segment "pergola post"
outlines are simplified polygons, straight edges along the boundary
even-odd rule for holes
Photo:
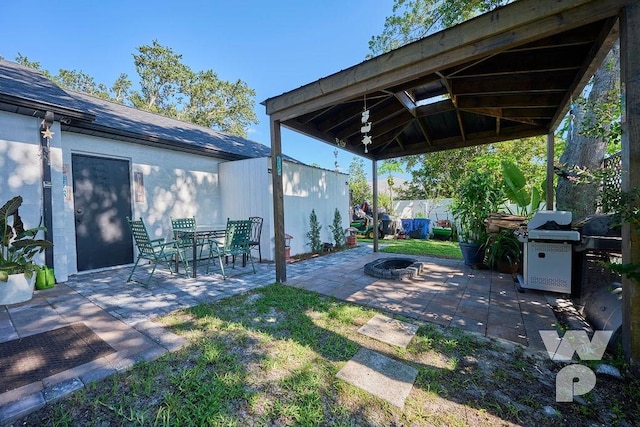
[[[553,130],[547,134],[547,157],[546,180],[546,210],[554,210],[554,135]]]
[[[620,16],[621,94],[623,102],[622,111],[622,192],[630,195],[632,190],[640,188],[640,59],[636,48],[640,45],[640,4],[634,2],[623,9]],[[622,339],[625,356],[635,374],[640,374],[640,284],[636,281],[627,277],[623,277],[622,320]],[[624,264],[640,264],[640,237],[635,227],[625,220],[622,229],[622,260]],[[628,202],[638,207],[640,202],[633,199]]]
[[[378,222],[378,186],[377,165],[377,161],[372,159],[372,177],[373,205],[372,210],[373,208],[373,251],[378,252]]]
[[[273,195],[274,223],[275,264],[276,276],[276,282],[282,283],[286,282],[285,236],[284,225],[284,203],[282,169],[281,127],[279,121],[272,119],[270,121],[271,145],[271,168]]]

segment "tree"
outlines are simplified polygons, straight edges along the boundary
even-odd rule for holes
[[[259,123],[254,111],[256,92],[240,79],[233,82],[221,80],[213,70],[195,72],[182,62],[182,55],[175,53],[171,48],[163,46],[154,40],[151,45],[144,45],[137,48],[138,53],[133,55],[136,70],[140,78],[138,90],[132,90],[132,83],[126,74],[120,74],[111,88],[101,83],[97,83],[91,76],[81,71],[60,69],[58,75],[53,76],[47,70],[42,70],[39,63],[30,61],[19,53],[16,62],[36,69],[62,87],[167,116],[239,136],[246,137],[248,128],[253,124]]]
[[[52,78],[53,81],[60,86],[79,92],[85,93],[100,98],[109,100],[111,98],[107,87],[103,84],[96,83],[94,79],[87,74],[80,71],[60,69],[58,75]]]
[[[81,71],[62,69],[59,70],[57,75],[52,75],[49,71],[42,69],[39,62],[31,61],[25,56],[19,53],[16,57],[16,62],[22,65],[38,70],[45,76],[61,87],[95,96],[104,99],[116,102],[123,103],[127,96],[132,84],[125,73],[120,75],[112,87],[108,88],[103,84],[95,82],[94,78],[87,74]]]
[[[383,30],[381,34],[370,39],[369,44],[370,56],[374,56],[402,46],[424,37],[432,33],[455,25],[480,14],[509,3],[513,0],[451,0],[447,1],[437,0],[395,0],[393,6],[393,15],[386,18]]]
[[[187,83],[191,75],[191,70],[181,62],[182,55],[176,54],[169,48],[162,46],[155,39],[150,46],[141,46],[137,48],[139,53],[133,55],[136,70],[141,79],[140,83],[141,91],[133,91],[130,98],[136,108],[154,112],[160,112],[164,115],[171,117],[177,117],[178,107],[180,100],[178,96],[181,90]]]
[[[348,184],[351,197],[351,204],[360,204],[364,202],[364,200],[370,199],[372,195],[371,189],[367,181],[364,169],[364,162],[362,158],[354,157],[349,166],[349,177]]]
[[[46,70],[42,69],[40,63],[36,61],[31,61],[25,56],[20,53],[18,53],[15,59],[16,63],[17,63],[24,66],[32,68],[41,72],[44,76],[48,78],[52,78],[51,74]]]
[[[187,99],[186,105],[179,114],[180,119],[198,124],[207,127],[212,127],[221,131],[237,135],[246,136],[246,129],[252,124],[258,122],[253,110],[255,93],[245,82],[238,80],[233,83],[221,80],[211,69],[203,72],[191,73],[188,83],[182,87]]]
[[[556,193],[556,209],[571,211],[576,219],[595,213],[598,206],[599,183],[582,181],[578,183],[572,179],[571,169],[575,168],[593,172],[601,167],[606,153],[620,149],[620,118],[621,112],[620,95],[620,78],[619,47],[617,43],[608,54],[603,64],[594,75],[590,84],[586,89],[588,93],[576,101],[573,107],[567,133],[566,148],[559,161],[566,170],[559,175]]]

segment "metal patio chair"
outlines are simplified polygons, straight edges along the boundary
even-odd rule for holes
[[[235,268],[236,257],[241,256],[244,263],[248,257],[255,275],[256,271],[251,255],[251,249],[249,245],[251,234],[251,221],[247,220],[228,220],[226,228],[225,238],[223,243],[212,241],[214,243],[211,247],[210,257],[207,266],[207,273],[209,272],[209,268],[212,258],[217,257],[222,275],[226,280],[227,276],[225,272],[222,258],[232,256],[232,268]]]
[[[138,249],[138,255],[135,264],[126,282],[130,282],[133,275],[138,265],[141,260],[146,260],[153,265],[152,271],[145,282],[138,282],[148,286],[158,264],[166,264],[172,274],[174,273],[172,265],[176,265],[176,258],[184,264],[186,273],[189,276],[189,265],[185,255],[185,251],[178,241],[167,241],[163,238],[157,239],[150,239],[147,229],[141,217],[139,220],[132,220],[127,217],[127,221],[129,225],[136,245]],[[176,274],[178,273],[176,266]]]
[[[197,229],[197,226],[195,217],[179,218],[170,217],[174,239],[178,241],[180,245],[186,248],[192,248],[194,243],[193,241],[194,235],[187,233],[181,234],[180,231],[184,231],[192,233],[196,233]],[[195,243],[199,250],[198,255],[199,259],[202,258],[202,254],[205,246],[210,244],[209,239],[204,239],[200,238]]]
[[[251,231],[249,245],[250,249],[258,248],[259,257],[259,261],[261,264],[261,246],[260,248],[261,233],[263,221],[263,217],[250,217],[248,221],[251,221]]]

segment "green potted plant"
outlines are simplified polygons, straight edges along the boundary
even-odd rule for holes
[[[489,267],[502,273],[507,273],[516,274],[520,265],[522,253],[522,244],[519,240],[513,229],[503,228],[497,233],[490,234],[485,245],[487,255],[486,262]]]
[[[0,209],[0,305],[14,304],[28,300],[32,297],[36,275],[41,267],[34,261],[34,257],[53,245],[50,241],[36,239],[36,235],[45,228],[43,226],[26,230],[17,209],[22,205],[23,200],[21,196],[16,196],[4,204]]]
[[[466,265],[472,265],[483,264],[484,256],[483,248],[487,238],[485,220],[491,213],[496,212],[504,200],[504,193],[492,175],[486,172],[477,171],[468,175],[458,186],[452,198],[451,210],[457,222],[460,248]]]

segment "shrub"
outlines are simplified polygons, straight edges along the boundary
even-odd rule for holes
[[[342,220],[340,212],[337,207],[334,212],[334,216],[332,225],[328,225],[331,231],[333,236],[334,242],[336,248],[341,248],[345,243],[345,231],[342,227]]]
[[[317,253],[322,252],[322,243],[320,237],[320,231],[322,227],[319,223],[314,208],[310,215],[310,230],[305,234],[308,240],[308,244],[312,252]]]

